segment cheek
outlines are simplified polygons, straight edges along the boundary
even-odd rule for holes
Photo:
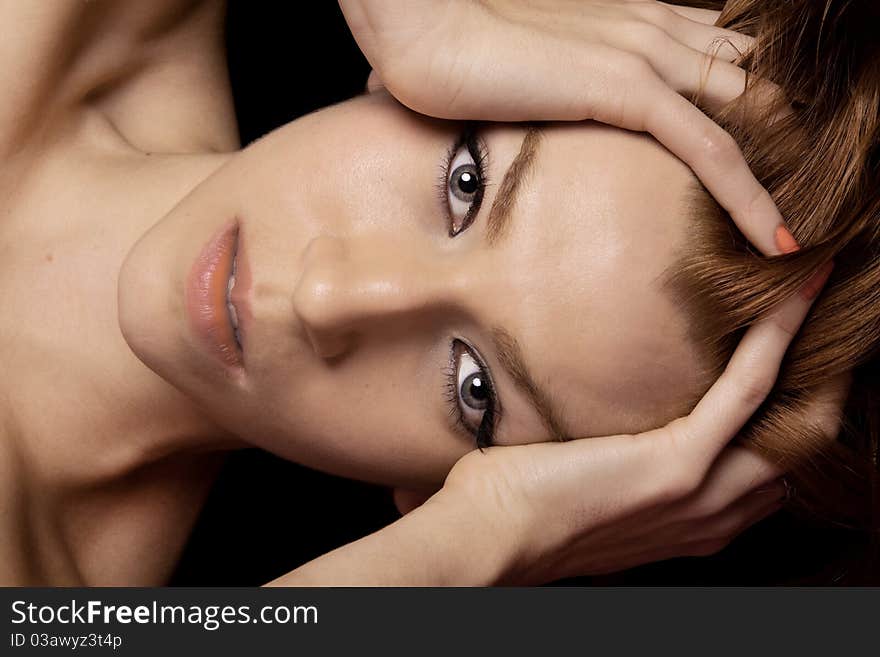
[[[390,484],[422,486],[440,483],[456,460],[474,446],[451,432],[443,398],[442,369],[446,363],[443,342],[409,326],[402,336],[379,332],[334,364],[318,360],[304,342],[270,339],[291,329],[289,297],[301,272],[301,255],[312,238],[328,233],[347,238],[369,232],[379,246],[386,242],[422,248],[428,241],[448,239],[436,189],[438,173],[455,132],[454,125],[437,128],[401,109],[355,101],[303,118],[248,148],[225,180],[235,195],[248,229],[255,289],[259,286],[266,350],[254,378],[257,387],[250,392],[236,430],[240,435],[285,458],[336,474]]]
[[[456,133],[454,125],[429,122],[388,103],[364,103],[356,100],[300,119],[250,147],[240,177],[247,190],[247,197],[241,200],[260,220],[283,232],[290,221],[309,234],[330,230],[350,232],[405,229],[418,220],[441,222],[437,186],[446,152]]]
[[[255,416],[258,424],[252,425],[247,433],[262,446],[286,458],[335,474],[389,485],[418,486],[439,485],[455,462],[474,446],[451,431],[444,394],[441,350],[390,337],[387,341],[377,345],[362,345],[334,367],[316,361],[276,379],[267,386],[274,394],[262,396]]]

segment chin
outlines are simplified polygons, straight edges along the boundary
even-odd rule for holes
[[[183,309],[181,295],[174,295],[174,269],[168,261],[169,250],[156,243],[150,231],[137,242],[126,257],[120,270],[117,292],[118,322],[121,333],[132,352],[149,368],[168,381],[175,382],[175,374],[186,361],[182,358],[184,343],[182,330],[183,322]]]

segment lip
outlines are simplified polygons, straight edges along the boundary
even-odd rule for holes
[[[192,267],[186,283],[185,304],[190,327],[205,347],[226,367],[239,370],[243,368],[243,354],[236,344],[235,337],[226,303],[227,283],[231,273],[240,231],[237,220],[223,227],[203,248]],[[236,260],[236,292],[239,285],[239,274],[242,262],[240,252]],[[243,336],[242,325],[239,319],[239,333]],[[237,313],[240,307],[235,303]]]
[[[250,265],[247,255],[247,245],[246,234],[239,225],[235,250],[236,274],[236,282],[230,294],[230,300],[235,307],[238,324],[238,331],[241,347],[242,361],[245,354],[248,350],[248,330],[253,322],[250,297],[251,293],[251,274]]]

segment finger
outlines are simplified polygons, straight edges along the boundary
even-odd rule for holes
[[[795,242],[772,198],[751,172],[737,144],[729,134],[685,98],[671,90],[661,79],[654,89],[644,88],[628,95],[636,109],[628,122],[636,126],[629,129],[647,131],[690,167],[715,199],[728,213],[747,239],[765,255],[778,255],[784,253]]]
[[[717,541],[728,543],[745,530],[783,507],[786,488],[778,481],[774,485],[746,496],[712,518],[701,522],[699,530],[703,541]]]
[[[779,478],[783,473],[781,467],[752,450],[737,445],[725,448],[713,464],[702,485],[695,494],[680,503],[680,507],[675,513],[687,518],[705,518],[717,514],[748,495],[772,485],[779,485]]]
[[[580,69],[559,66],[553,51],[538,50],[530,65],[524,68],[519,59],[502,57],[493,65],[492,74],[481,76],[479,86],[472,80],[456,80],[452,75],[444,78],[451,89],[444,93],[434,85],[427,89],[423,80],[406,78],[414,72],[405,67],[399,70],[395,93],[398,100],[417,112],[439,118],[502,121],[594,120],[630,130],[649,132],[675,155],[688,164],[710,193],[730,215],[747,239],[766,255],[776,255],[784,252],[784,247],[776,245],[775,238],[780,229],[793,241],[772,198],[753,175],[736,142],[717,124],[668,85],[656,72],[644,57],[611,47],[590,44],[575,58]],[[555,89],[559,95],[532,93],[533,89]],[[572,84],[571,79],[579,79],[583,84]],[[528,31],[519,36],[528,40]],[[441,71],[451,64],[438,65]]]
[[[704,25],[676,15],[677,17],[673,22],[681,22],[679,26],[670,30],[682,43],[701,52],[728,62],[738,61],[753,46],[754,38],[733,31]]]
[[[613,557],[606,563],[591,567],[591,574],[603,574],[648,563],[686,556],[707,556],[721,551],[739,534],[777,511],[783,506],[784,488],[777,487],[772,489],[757,491],[745,497],[710,520],[702,517],[695,526],[694,521],[684,521],[661,527],[651,529],[644,534],[644,540],[635,540],[615,550]]]
[[[720,11],[698,8],[685,7],[663,2],[657,3],[663,6],[681,16],[693,21],[708,25],[715,25],[720,15]]]
[[[720,59],[712,59],[703,52],[684,45],[664,32],[656,30],[657,42],[638,36],[621,36],[619,45],[631,52],[636,52],[643,56],[666,83],[673,89],[681,94],[693,98],[699,96],[701,103],[712,112],[716,112],[744,93],[746,88],[747,76],[746,71],[733,64]]]
[[[752,494],[774,488],[778,491],[783,470],[778,466],[753,450],[738,446],[729,446],[718,456],[696,490],[690,494],[676,501],[663,514],[658,514],[655,508],[649,509],[641,520],[643,529],[647,532],[664,531],[679,531],[669,535],[669,541],[677,541],[677,536],[683,536],[688,540],[693,525],[715,516]]]
[[[763,402],[772,389],[787,348],[797,332],[814,300],[830,275],[833,264],[829,262],[818,270],[802,289],[748,329],[722,374],[687,417],[677,420],[675,430],[683,439],[692,443],[707,464],[711,464],[721,450],[736,434]]]
[[[641,3],[633,6],[631,10],[647,22],[659,27],[679,42],[693,49],[731,62],[737,60],[752,47],[754,40],[751,36],[690,19],[672,10],[662,3],[652,4]]]
[[[698,25],[697,29],[708,31],[708,34],[694,34],[694,28],[676,26],[676,20],[692,26],[697,24],[678,17],[672,19],[653,17],[653,22],[639,23],[639,29],[633,28],[620,31],[614,38],[613,45],[620,50],[639,55],[676,91],[692,98],[699,97],[703,105],[715,113],[746,92],[747,71],[730,62],[750,47],[751,38],[728,32],[740,40],[737,48],[727,45],[726,57],[713,57],[709,54],[726,41],[725,30]],[[760,109],[777,101],[782,92],[778,86],[762,79],[754,79],[749,98],[750,109]],[[644,19],[649,22],[654,12],[649,12]]]

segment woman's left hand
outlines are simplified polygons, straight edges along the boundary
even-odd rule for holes
[[[650,133],[689,166],[753,244],[767,256],[782,253],[789,241],[778,238],[778,228],[785,223],[770,196],[751,172],[734,139],[689,101],[698,94],[708,109],[716,109],[743,94],[747,73],[733,63],[752,44],[750,37],[713,26],[719,12],[681,7],[660,2],[624,0],[446,0],[339,0],[350,29],[384,87],[403,104],[420,113],[444,119],[510,121],[579,120],[592,119],[630,130]]]

